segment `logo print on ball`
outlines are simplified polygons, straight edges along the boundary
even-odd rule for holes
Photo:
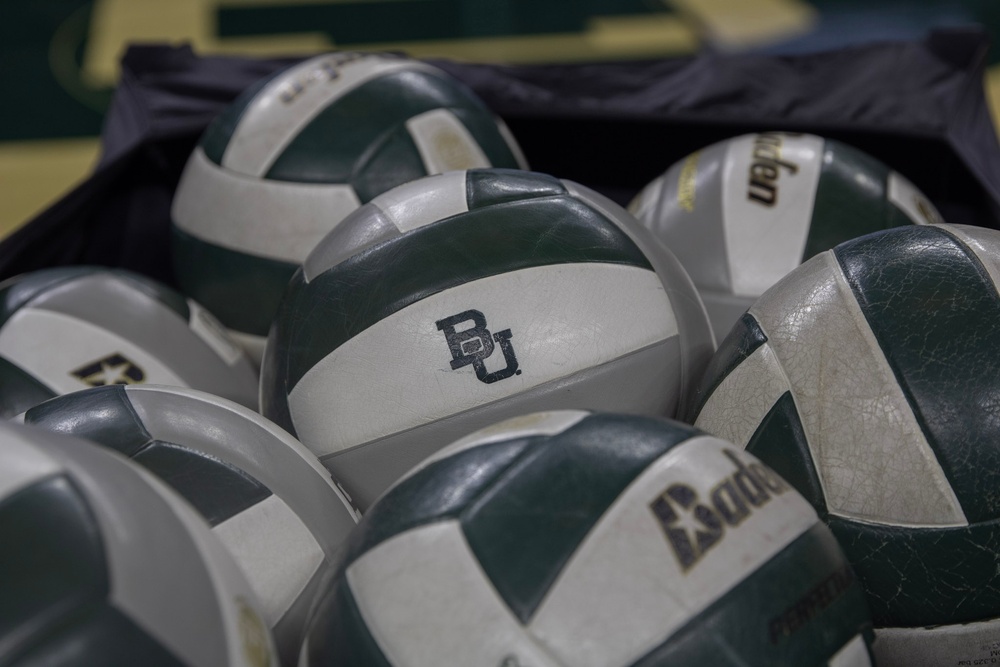
[[[768,631],[770,642],[775,645],[807,625],[809,621],[818,616],[841,598],[855,585],[856,579],[850,565],[846,564],[831,573],[781,613],[768,622]]]
[[[135,384],[143,382],[145,378],[145,373],[139,366],[119,353],[116,353],[84,365],[69,373],[87,385],[94,387],[119,384]]]
[[[789,490],[790,486],[775,473],[759,463],[745,465],[732,451],[724,450],[724,454],[737,467],[737,471],[719,482],[710,490],[707,504],[700,503],[697,491],[686,484],[674,482],[648,505],[659,522],[684,572],[688,571],[713,547],[723,540],[726,526],[736,527],[748,517],[754,509],[767,504],[773,497]]]
[[[778,200],[778,183],[781,168],[784,167],[793,176],[798,173],[799,167],[794,163],[782,157],[782,135],[778,133],[761,133],[754,139],[753,156],[749,171],[748,199],[764,206],[771,207],[775,206]]]
[[[286,105],[293,102],[314,85],[337,80],[341,74],[341,69],[348,64],[365,58],[365,54],[357,53],[336,53],[318,62],[310,69],[284,84],[278,94],[280,100]]]
[[[486,327],[486,319],[482,312],[475,310],[469,310],[440,320],[436,322],[437,329],[444,332],[452,357],[451,368],[455,370],[471,364],[479,380],[488,384],[522,373],[518,368],[518,362],[511,342],[512,334],[510,328],[493,334]],[[499,344],[507,366],[495,372],[487,372],[484,360],[492,355],[495,348],[494,341]],[[464,322],[472,322],[472,327],[456,330],[456,326]]]
[[[238,609],[238,625],[243,651],[243,655],[249,665],[256,667],[268,667],[271,663],[270,645],[268,639],[268,631],[264,623],[252,607],[241,597],[237,596],[235,602]]]

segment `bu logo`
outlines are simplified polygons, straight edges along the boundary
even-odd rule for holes
[[[511,341],[512,334],[510,328],[493,334],[487,329],[485,316],[479,310],[469,310],[443,319],[436,322],[437,329],[444,332],[452,355],[451,368],[455,370],[471,364],[475,370],[477,378],[484,383],[492,383],[521,373]],[[487,372],[484,360],[492,355],[495,348],[494,341],[499,344],[507,366],[495,372]],[[472,326],[461,330],[456,330],[456,325],[464,322],[472,322]]]
[[[115,353],[106,357],[86,364],[69,373],[87,385],[94,387],[118,384],[134,384],[143,382],[145,378],[143,370],[133,362],[129,360],[119,353]]]

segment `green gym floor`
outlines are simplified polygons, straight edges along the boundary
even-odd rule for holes
[[[25,223],[87,174],[96,160],[102,120],[118,77],[117,62],[126,44],[134,42],[189,43],[199,52],[255,56],[309,54],[338,48],[403,50],[416,57],[442,57],[468,61],[527,63],[585,61],[680,56],[707,49],[731,52],[801,52],[881,39],[916,39],[933,27],[979,23],[992,31],[1000,27],[1000,4],[994,0],[28,0],[4,0],[0,5],[0,89],[5,90],[0,118],[0,239]],[[995,48],[984,84],[994,109],[1000,106],[1000,59]]]

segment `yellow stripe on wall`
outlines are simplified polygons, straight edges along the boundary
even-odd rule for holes
[[[146,42],[172,43],[187,42],[199,53],[225,53],[259,56],[315,53],[334,49],[336,45],[321,32],[220,38],[217,34],[216,16],[220,7],[319,3],[323,0],[171,0],[95,0],[82,70],[84,82],[93,87],[111,87],[117,80],[121,56],[127,43]],[[688,23],[677,16],[666,12],[635,15],[593,17],[584,32],[551,34],[363,44],[352,44],[350,48],[360,50],[398,50],[419,58],[447,58],[472,61],[520,63],[529,62],[562,62],[666,56],[691,53],[699,48],[699,39]],[[370,0],[390,4],[407,0]]]
[[[95,163],[99,153],[99,141],[95,138],[43,140],[0,143],[0,190],[3,194],[3,204],[0,208],[0,239],[4,238],[35,216],[87,176]]]
[[[82,70],[84,80],[93,87],[109,87],[117,82],[120,59],[128,43],[188,43],[197,51],[203,53],[227,53],[251,56],[265,56],[316,53],[332,49],[333,45],[323,33],[304,32],[287,35],[280,34],[221,39],[217,37],[216,16],[220,0],[95,0]]]
[[[497,37],[374,43],[352,45],[351,49],[376,51],[398,50],[420,59],[441,58],[473,62],[534,63],[562,63],[592,60],[603,61],[641,57],[666,56],[693,53],[699,46],[698,38],[686,24],[671,15],[648,15],[640,19],[628,17],[595,17],[590,20],[586,31],[579,33],[556,33]]]
[[[736,50],[778,42],[811,32],[818,19],[818,13],[816,9],[802,0],[661,0],[701,25],[704,36],[718,48]]]
[[[984,77],[984,85],[987,102],[991,115],[995,132],[1000,136],[1000,65],[994,65],[986,70]]]

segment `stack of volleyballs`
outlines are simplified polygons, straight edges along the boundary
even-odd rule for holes
[[[423,176],[458,169],[486,167],[527,168],[519,147],[503,123],[465,85],[439,69],[419,61],[391,54],[334,53],[312,58],[275,74],[248,89],[212,123],[189,159],[172,203],[173,254],[176,278],[182,290],[209,308],[257,360],[286,285],[296,268],[321,239],[350,212],[390,188]]]

